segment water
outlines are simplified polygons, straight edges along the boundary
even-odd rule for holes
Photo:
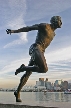
[[[47,103],[48,102],[71,102],[71,94],[65,94],[62,92],[45,92],[47,93],[41,92],[21,92],[21,97],[22,101],[28,102],[31,101],[32,103],[35,102],[39,102],[39,103],[43,102]],[[15,101],[14,93],[12,92],[0,92],[0,103],[14,103]]]

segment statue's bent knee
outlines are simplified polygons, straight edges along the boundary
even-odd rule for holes
[[[46,67],[43,72],[44,73],[46,73],[48,71],[48,67]]]

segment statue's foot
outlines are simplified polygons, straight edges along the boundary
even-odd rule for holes
[[[15,75],[16,75],[21,72],[21,71],[25,65],[23,63],[20,67],[20,68],[17,69],[15,73]]]
[[[16,98],[16,102],[22,102],[22,101],[18,96],[17,92],[15,90],[14,94]]]
[[[22,102],[21,99],[16,99],[16,102]]]

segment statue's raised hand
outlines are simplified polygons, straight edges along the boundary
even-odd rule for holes
[[[11,36],[11,29],[7,29],[6,31],[8,35],[9,33]]]

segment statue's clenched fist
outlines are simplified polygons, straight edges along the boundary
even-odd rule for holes
[[[11,29],[7,29],[6,31],[8,35],[9,33],[11,36]]]

